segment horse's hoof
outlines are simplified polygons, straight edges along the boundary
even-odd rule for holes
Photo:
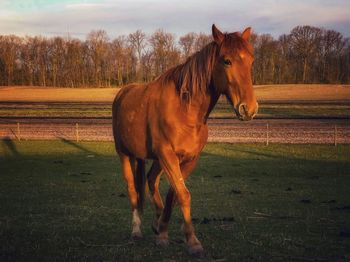
[[[132,232],[131,237],[132,240],[137,241],[142,239],[143,237],[142,233],[139,231],[137,232]]]
[[[169,245],[169,241],[168,238],[164,238],[156,237],[156,245],[165,248],[163,247],[167,247]]]
[[[204,250],[201,244],[196,244],[192,246],[190,246],[188,247],[188,251],[191,256],[201,256],[204,252]]]

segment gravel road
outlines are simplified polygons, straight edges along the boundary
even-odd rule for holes
[[[284,143],[303,143],[332,144],[350,144],[350,119],[318,119],[320,120],[295,119],[291,120],[279,119],[268,120],[264,119],[259,119],[248,122],[243,122],[233,119],[209,119],[209,142],[245,143]],[[87,141],[113,141],[112,135],[111,120],[98,118],[94,119],[76,119],[52,118],[48,119],[36,118],[20,118],[16,119],[12,118],[0,118],[0,139],[44,140],[61,139]]]

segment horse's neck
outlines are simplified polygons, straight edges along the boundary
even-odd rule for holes
[[[205,123],[206,123],[209,116],[209,115],[215,106],[220,96],[220,94],[216,92],[212,92],[209,96],[209,105],[206,112],[205,119]]]
[[[193,110],[197,111],[198,119],[201,123],[206,123],[209,116],[209,115],[213,109],[217,102],[220,95],[221,94],[219,94],[215,92],[210,92],[212,93],[201,94],[201,95],[197,97],[193,97],[191,102],[192,106],[192,110]]]

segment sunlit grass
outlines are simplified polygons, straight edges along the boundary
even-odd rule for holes
[[[66,88],[23,86],[12,86],[8,87],[0,87],[0,101],[45,102],[107,102],[111,103],[119,89],[117,88]],[[278,100],[288,101],[309,100],[317,101],[318,100],[349,100],[350,94],[350,85],[320,84],[288,84],[286,85],[280,84],[278,85],[259,85],[254,88],[258,101],[265,100],[273,101]]]

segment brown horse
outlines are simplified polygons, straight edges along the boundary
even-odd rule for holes
[[[151,199],[155,206],[156,214],[152,227],[157,235],[156,244],[164,246],[168,244],[168,236],[167,229],[173,206],[177,201],[181,208],[184,219],[183,229],[190,254],[197,254],[203,251],[202,245],[195,235],[195,231],[191,220],[190,208],[191,196],[185,184],[186,179],[197,163],[200,153],[207,141],[208,133],[207,119],[221,94],[225,95],[232,106],[234,111],[240,120],[251,120],[257,112],[258,106],[253,90],[251,75],[251,70],[253,59],[253,49],[249,41],[251,33],[251,28],[245,29],[243,33],[222,33],[213,24],[212,29],[213,41],[207,45],[201,50],[188,58],[186,62],[169,70],[154,81],[147,84],[133,84],[123,87],[117,95],[113,104],[113,130],[116,149],[121,161],[123,175],[126,182],[132,209],[132,238],[143,237],[140,230],[146,180],[145,171],[145,159],[152,159],[153,163],[147,175]],[[158,188],[160,176],[163,171],[170,184],[164,207]]]

